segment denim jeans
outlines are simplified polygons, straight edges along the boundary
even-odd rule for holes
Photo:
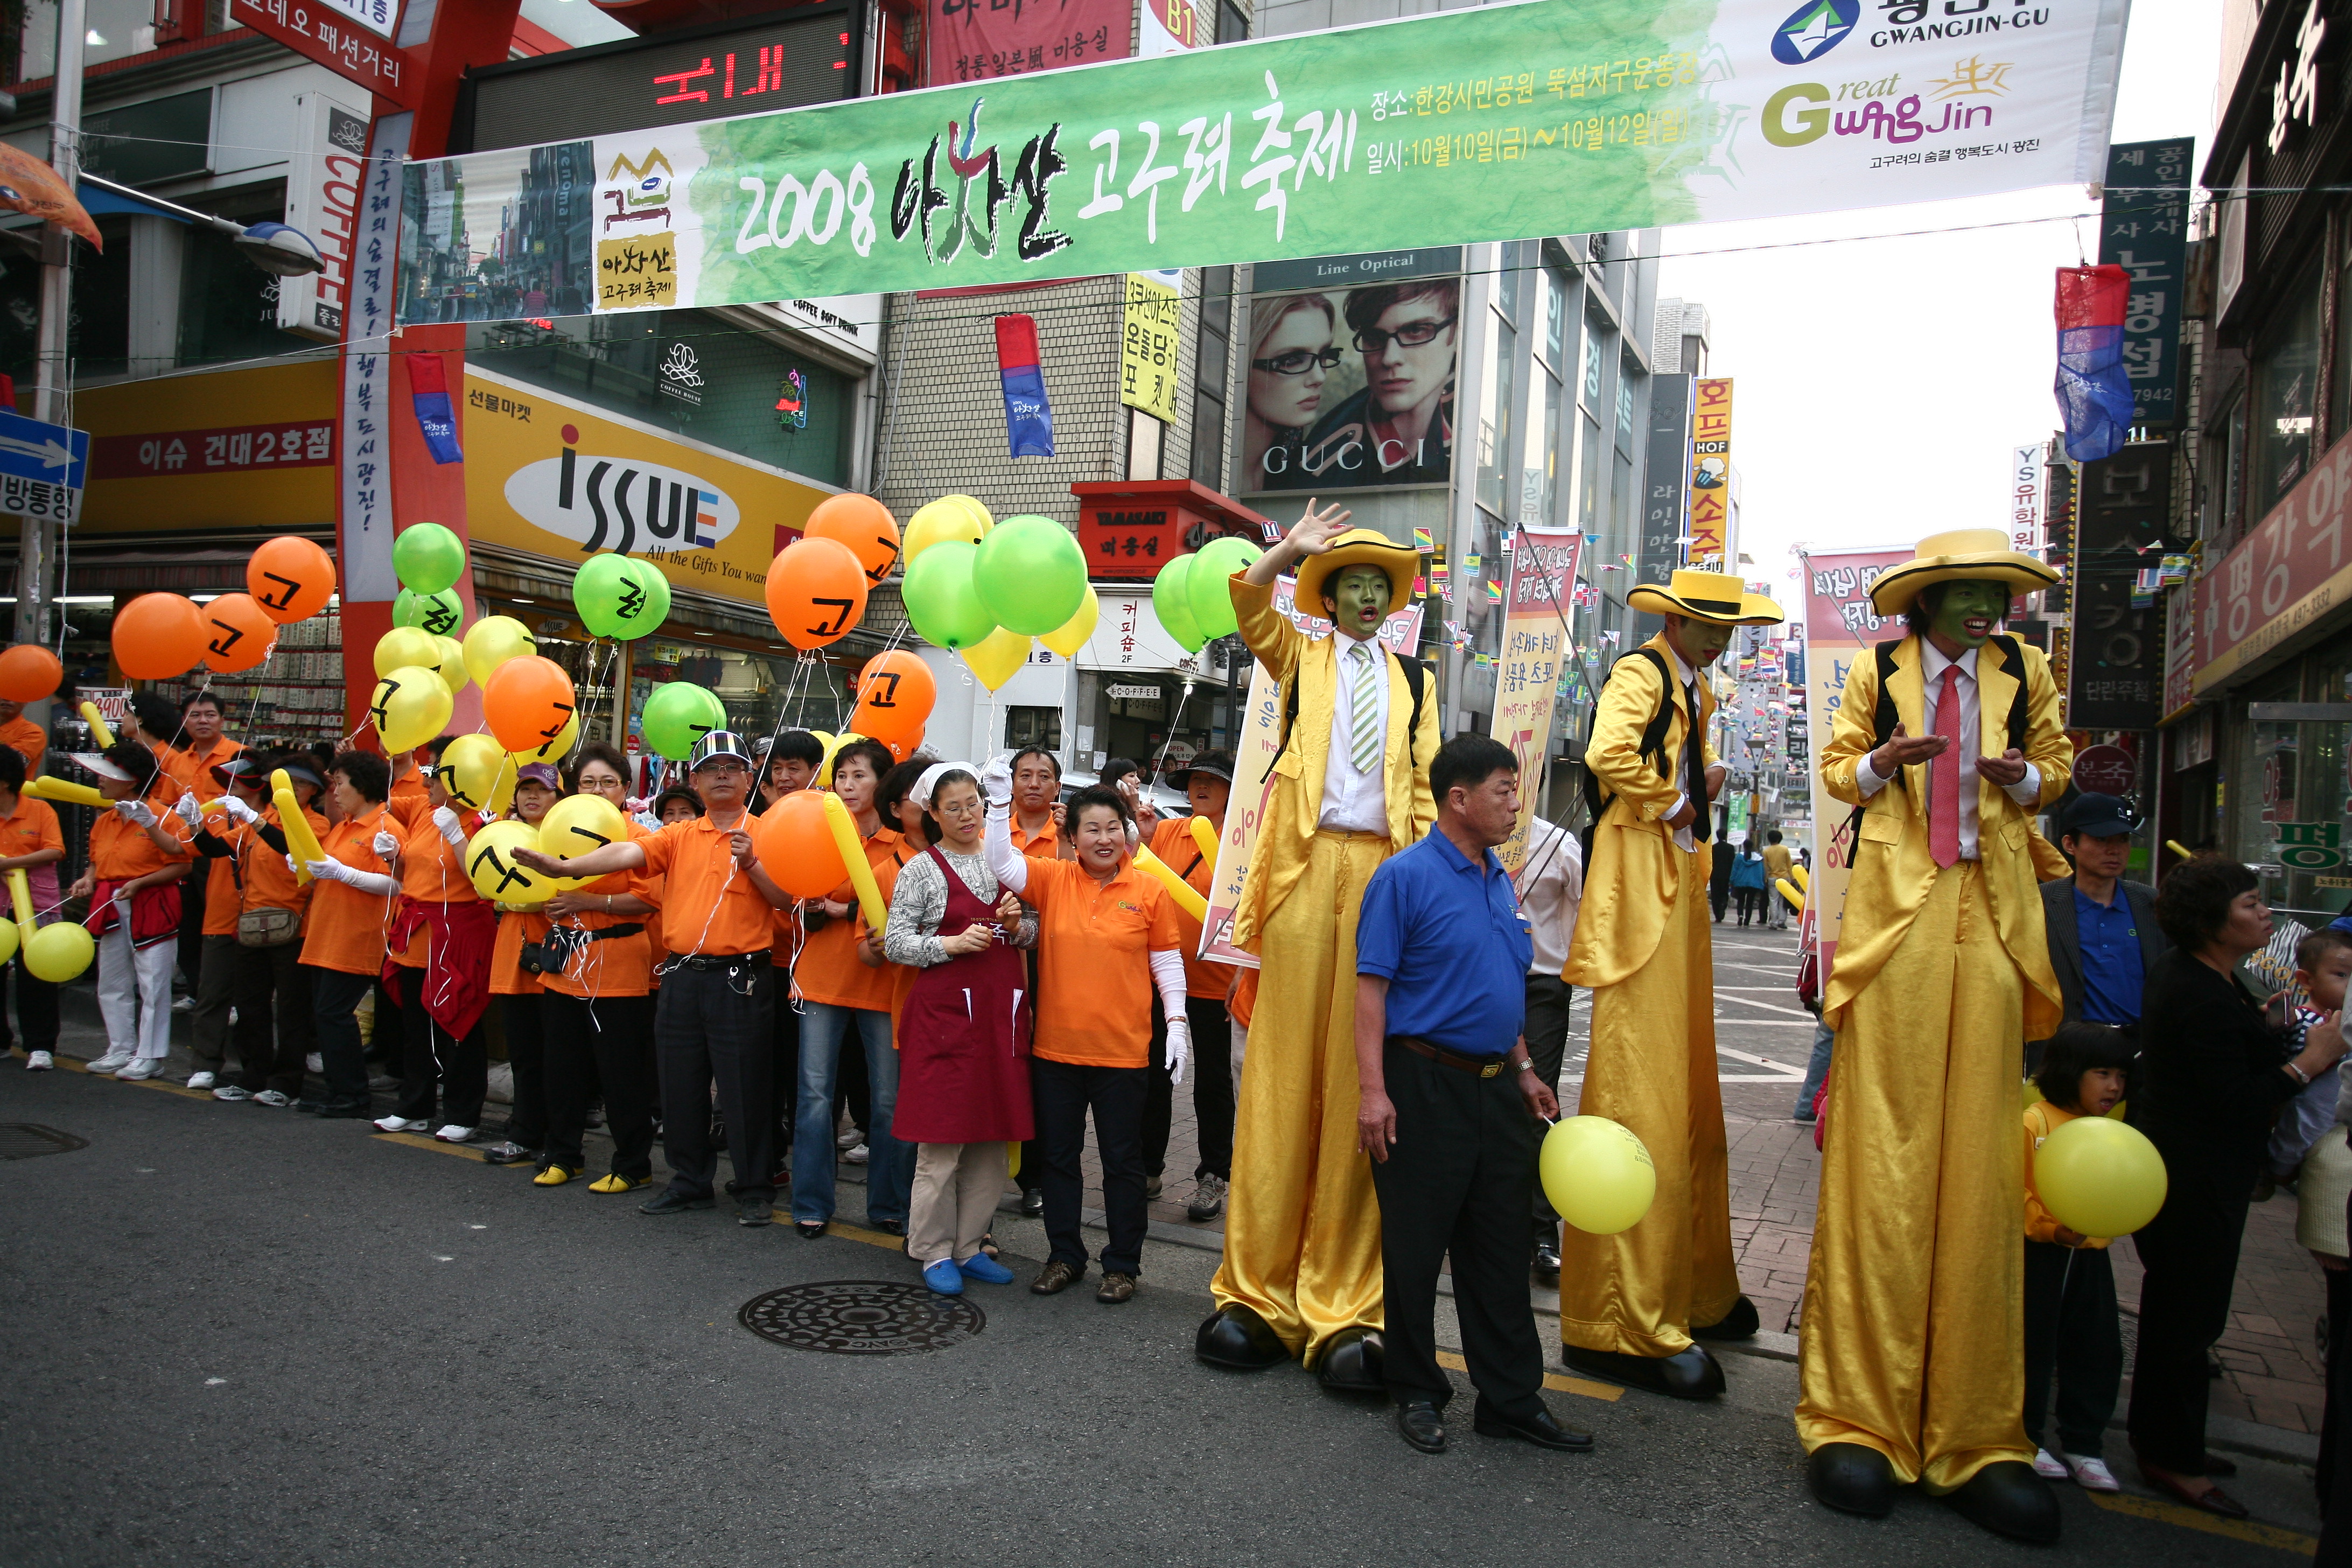
[[[1835,1035],[1826,1024],[1817,1021],[1807,1073],[1792,1113],[1799,1120],[1812,1120],[1814,1099],[1829,1071]]]
[[[824,1222],[834,1217],[838,1152],[835,1142],[834,1120],[839,1057],[844,1038],[854,1027],[863,1045],[871,1087],[871,1123],[867,1130],[867,1219],[903,1225],[908,1219],[915,1148],[891,1136],[898,1067],[887,1012],[808,1002],[801,1021],[799,1094],[793,1150],[793,1215],[796,1222]]]

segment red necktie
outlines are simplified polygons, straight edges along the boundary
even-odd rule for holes
[[[1939,868],[1953,866],[1960,858],[1959,816],[1961,712],[1958,685],[1960,672],[1955,664],[1945,668],[1934,714],[1933,730],[1950,742],[1930,763],[1929,829],[1931,855]]]

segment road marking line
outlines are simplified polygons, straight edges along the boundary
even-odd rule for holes
[[[2316,1555],[2317,1539],[2276,1526],[2226,1519],[2175,1502],[2129,1495],[2084,1492],[2091,1503],[2105,1510],[2228,1537],[2308,1557]]]
[[[1547,1373],[1542,1380],[1545,1387],[1608,1402],[1615,1402],[1622,1398],[1624,1390],[1620,1387]],[[1466,1363],[1462,1356],[1454,1352],[1440,1350],[1434,1356],[1440,1365],[1456,1371],[1467,1371]]]
[[[1802,1009],[1739,997],[1727,997],[1723,999],[1742,1006],[1759,1008],[1805,1020],[1809,1025],[1813,1021],[1812,1016]]]
[[[904,1252],[906,1238],[847,1225],[835,1220],[829,1224],[826,1237],[836,1237],[895,1251]],[[783,1228],[791,1229],[791,1221],[784,1219],[778,1222]]]
[[[420,1148],[465,1159],[486,1165],[490,1165],[479,1151],[467,1146],[445,1142],[425,1135],[404,1132],[377,1132],[371,1135],[371,1141]],[[519,1162],[511,1167],[492,1166],[489,1168],[532,1169]]]

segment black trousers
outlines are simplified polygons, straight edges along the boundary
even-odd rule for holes
[[[539,997],[544,1027],[546,1130],[542,1167],[560,1164],[576,1173],[584,1169],[583,1136],[591,1088],[601,1082],[607,1128],[614,1144],[613,1172],[635,1181],[650,1176],[656,1076],[652,996],[614,996],[588,1000],[550,988]]]
[[[790,1004],[787,985],[789,971],[774,970],[780,1000],[772,1007],[771,1068],[772,1092],[767,1114],[769,1141],[780,1172],[789,1166],[788,1152],[792,1146],[797,1112],[800,1050],[800,1013]],[[862,1052],[844,1052],[845,1057],[855,1057],[863,1071]]]
[[[1395,1142],[1371,1171],[1381,1214],[1385,1302],[1384,1365],[1389,1394],[1398,1403],[1427,1399],[1444,1408],[1453,1387],[1437,1361],[1434,1320],[1437,1280],[1450,1253],[1454,1300],[1468,1371],[1483,1406],[1507,1419],[1528,1420],[1542,1410],[1543,1352],[1528,1289],[1528,1223],[1536,1175],[1539,1124],[1529,1113],[1509,1068],[1489,1079],[1421,1057],[1391,1039],[1383,1054],[1386,1091],[1396,1111]]]
[[[2315,1481],[2324,1516],[2335,1513],[2336,1479],[2346,1450],[2345,1436],[2341,1428],[2347,1408],[2345,1383],[2347,1343],[2352,1343],[2352,1271],[2323,1268],[2327,1327],[2325,1367],[2326,1382]],[[2352,1507],[2352,1498],[2347,1498],[2346,1507]]]
[[[2117,1400],[2123,1359],[2112,1263],[2107,1250],[2026,1240],[2023,1298],[2025,1320],[2025,1433],[2037,1447],[2052,1447],[2044,1438],[2044,1418],[2055,1384],[2057,1448],[2073,1457],[2102,1458],[2103,1437]]]
[[[1083,1270],[1088,1260],[1081,1233],[1083,1186],[1082,1163],[1087,1111],[1092,1109],[1097,1146],[1103,1168],[1104,1205],[1109,1238],[1099,1258],[1103,1273],[1140,1274],[1140,1248],[1148,1226],[1141,1142],[1143,1110],[1152,1068],[1079,1066],[1033,1057],[1031,1073],[1038,1143],[1042,1146],[1043,1216],[1054,1259]]]
[[[300,941],[257,948],[237,945],[232,938],[228,951],[209,950],[206,967],[226,962],[232,976],[231,994],[237,1016],[233,1034],[242,1066],[241,1086],[257,1094],[268,1089],[298,1098],[306,1074],[306,1058],[318,1043],[309,972],[299,963]]]
[[[1231,1064],[1231,1020],[1222,998],[1188,996],[1185,1003],[1192,1051],[1188,1068],[1196,1120],[1197,1162],[1193,1175],[1230,1179],[1235,1106]],[[1174,1089],[1165,1061],[1165,1022],[1155,1008],[1150,1077],[1143,1122],[1143,1153],[1147,1176],[1162,1175],[1172,1124]]]
[[[739,1196],[772,1196],[776,1153],[771,1129],[774,1018],[784,976],[767,963],[741,963],[727,970],[698,970],[680,964],[664,976],[654,1024],[666,1158],[674,1173],[667,1190],[694,1197],[709,1196],[714,1189],[717,1159],[707,1113],[714,1079],[735,1174],[729,1190]]]
[[[1526,981],[1525,1037],[1529,1057],[1538,1077],[1557,1096],[1564,1062],[1572,1016],[1573,988],[1556,974],[1530,974]],[[1534,1227],[1538,1240],[1556,1240],[1559,1217],[1549,1202],[1539,1180],[1534,1184],[1533,1205]]]
[[[2252,1183],[2251,1173],[2210,1173],[2184,1161],[2172,1171],[2169,1193],[2157,1218],[2134,1237],[2145,1269],[2127,1428],[2131,1447],[2140,1460],[2186,1476],[2203,1473],[2209,1389],[2206,1354],[2225,1330]]]
[[[328,1108],[338,1110],[362,1109],[371,1105],[365,1050],[355,1016],[356,1007],[376,984],[373,976],[303,964],[309,977],[314,1023],[321,1058]],[[383,1027],[384,1013],[377,1013],[378,1027]]]
[[[200,987],[205,954],[205,899],[209,862],[199,860],[193,874],[182,879],[182,917],[177,942],[177,963],[192,994]]]
[[[19,958],[0,967],[0,1052],[5,1052],[20,1042],[26,1051],[56,1051],[59,1027],[58,986],[31,974]],[[17,1027],[21,1034],[21,1043],[9,1029],[6,1008],[7,991],[14,983]]]
[[[1725,917],[1731,890],[1727,883],[1719,886],[1710,883],[1709,897],[1714,921],[1719,923]]]
[[[425,970],[411,968],[402,974],[404,1003],[401,1013],[405,1042],[402,1079],[395,1100],[394,1114],[407,1120],[434,1121],[437,1110],[441,1124],[474,1128],[479,1124],[487,1096],[488,1050],[485,1026],[479,1018],[462,1039],[455,1037],[430,1016],[421,994]]]
[[[547,1136],[548,1118],[542,993],[534,992],[498,996],[512,1082],[505,1140],[526,1149],[542,1149]]]

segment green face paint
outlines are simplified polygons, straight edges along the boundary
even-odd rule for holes
[[[2011,597],[2007,584],[1991,581],[1973,580],[1948,583],[1929,623],[1932,635],[1964,648],[1979,648],[1997,629]]]
[[[1327,581],[1324,591],[1326,612],[1342,631],[1360,639],[1375,636],[1388,615],[1391,585],[1387,573],[1375,566],[1358,565],[1347,567]]]
[[[1729,645],[1736,628],[1730,626],[1686,616],[1674,619],[1675,639],[1682,655],[1696,668],[1704,668],[1716,661]]]

